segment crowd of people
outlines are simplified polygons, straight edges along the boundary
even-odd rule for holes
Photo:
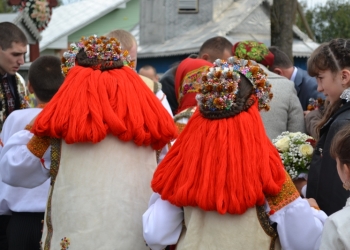
[[[104,36],[91,35],[71,44],[61,60],[55,56],[41,55],[29,67],[27,90],[35,96],[36,107],[29,108],[28,100],[19,89],[20,79],[17,73],[24,60],[28,42],[22,31],[14,23],[2,22],[0,29],[0,249],[17,250],[48,249],[178,249],[288,249],[292,250],[331,249],[350,249],[350,232],[348,228],[350,213],[350,155],[350,40],[337,38],[322,44],[313,52],[307,63],[307,71],[294,66],[288,56],[278,48],[255,41],[241,41],[234,44],[224,37],[214,37],[203,42],[199,52],[172,66],[159,78],[155,68],[150,65],[142,66],[137,73],[137,41],[127,30],[114,30]],[[309,172],[291,179],[272,140],[285,131],[307,133],[316,139]],[[312,110],[310,100],[323,100],[323,105]]]

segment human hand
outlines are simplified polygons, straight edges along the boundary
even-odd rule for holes
[[[311,111],[307,110],[308,111],[303,111],[304,115],[305,118]]]
[[[311,208],[312,207],[316,209],[319,210],[319,207],[315,199],[313,198],[309,198],[305,200],[309,201],[308,202]]]
[[[293,182],[300,195],[303,197],[302,193],[302,189],[306,184],[307,186],[307,180],[303,178],[297,178],[299,179],[294,179]]]

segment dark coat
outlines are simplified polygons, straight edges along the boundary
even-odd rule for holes
[[[325,97],[322,93],[318,92],[317,91],[317,82],[315,77],[312,77],[308,75],[307,71],[304,70],[300,68],[297,68],[297,72],[294,80],[295,86],[296,92],[297,90],[297,95],[299,99],[302,106],[303,110],[307,110],[307,107],[309,103],[309,99],[312,98],[316,99],[320,97],[320,98],[325,99]]]
[[[178,107],[178,103],[175,92],[175,74],[177,67],[177,66],[171,68],[163,74],[160,80],[160,82],[162,85],[162,90],[165,94],[167,98],[172,111],[173,115],[175,115]]]
[[[320,137],[313,155],[309,172],[306,197],[309,198],[314,198],[317,202],[320,208],[328,215],[330,215],[342,209],[345,205],[346,201],[350,194],[350,192],[345,190],[337,171],[336,162],[330,155],[330,148],[333,137],[340,128],[346,124],[350,124],[350,102],[343,105],[328,121],[322,128],[320,132]]]

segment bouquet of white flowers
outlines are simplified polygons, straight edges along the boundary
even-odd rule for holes
[[[300,132],[292,133],[288,131],[284,132],[275,139],[271,140],[277,149],[279,153],[286,170],[288,172],[292,179],[296,178],[300,173],[307,173],[309,169],[312,156],[314,150],[314,146],[316,141],[312,137]]]

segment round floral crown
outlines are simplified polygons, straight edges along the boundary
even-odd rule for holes
[[[240,59],[234,56],[225,61],[218,59],[214,62],[214,66],[210,68],[207,74],[203,76],[201,93],[197,95],[197,99],[201,112],[208,114],[208,118],[218,118],[229,117],[232,110],[235,105],[236,100],[236,96],[239,91],[239,83],[241,79],[241,74],[245,76],[252,84],[258,101],[259,110],[269,110],[269,103],[273,96],[271,92],[271,86],[267,80],[267,75],[259,65],[255,61]]]
[[[89,59],[95,59],[105,61],[116,61],[121,60],[125,66],[133,67],[134,62],[132,61],[129,54],[127,50],[122,50],[121,46],[117,39],[113,38],[108,38],[104,36],[97,37],[99,36],[94,35],[87,38],[82,37],[78,43],[72,43],[70,46],[68,51],[64,52],[61,66],[63,75],[66,75],[71,68],[75,66],[75,61],[77,53],[83,48],[86,54]]]
[[[50,7],[49,5],[49,1],[45,0],[29,0],[27,1],[22,1],[21,3],[20,10],[26,12],[37,28],[40,31],[44,30],[47,27],[51,17],[52,12]]]

